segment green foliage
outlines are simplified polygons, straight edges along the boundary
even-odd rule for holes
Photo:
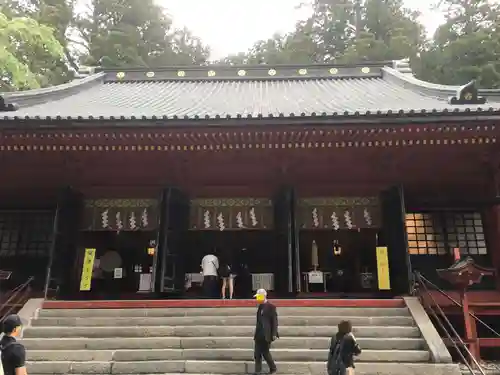
[[[361,31],[350,46],[346,49],[344,55],[339,59],[346,63],[356,63],[364,61],[375,61],[396,60],[406,58],[414,58],[421,49],[424,42],[424,30],[417,20],[419,14],[404,8],[402,0],[389,0],[385,1],[377,0],[367,0],[364,5],[363,12],[361,19]]]
[[[307,19],[297,23],[293,32],[273,35],[270,39],[257,41],[248,51],[229,56],[217,62],[227,64],[300,64],[334,62],[343,63],[355,63],[410,58],[411,66],[417,77],[435,83],[461,85],[475,78],[482,87],[500,88],[500,4],[486,0],[441,0],[439,10],[445,12],[446,18],[431,40],[426,40],[422,25],[418,21],[418,13],[405,8],[402,0],[308,0],[313,14]],[[200,65],[208,63],[209,49],[187,29],[175,30],[167,13],[152,0],[89,0],[86,12],[75,13],[76,0],[6,0],[0,6],[0,90],[26,89],[64,83],[71,79],[79,64],[109,67],[153,67],[177,65]]]
[[[490,88],[500,88],[500,4],[484,0],[441,0],[440,9],[446,16],[446,22],[438,28],[432,40],[426,40],[423,26],[418,21],[419,14],[403,7],[403,0],[312,0],[313,13],[308,19],[297,24],[294,31],[285,35],[276,35],[272,38],[256,42],[247,52],[221,59],[221,63],[265,63],[269,64],[292,63],[311,63],[334,62],[351,64],[366,61],[382,61],[409,58],[413,70],[418,78],[431,82],[454,85],[462,85],[475,78],[480,86]]]
[[[500,88],[500,64],[498,60],[500,56],[500,5],[482,0],[446,0],[441,4],[446,12],[446,22],[438,28],[431,43],[423,52],[414,65],[414,70],[421,79],[443,84],[461,85],[475,79],[482,88]]]
[[[239,60],[247,62],[258,62],[271,64],[284,63],[323,63],[328,62],[355,63],[363,61],[378,61],[396,59],[416,56],[424,42],[423,28],[417,21],[418,14],[403,7],[402,0],[367,0],[363,2],[354,0],[314,0],[311,5],[313,10],[311,17],[304,21],[297,24],[294,31],[285,35],[276,35],[269,40],[259,41],[244,55],[239,54]],[[235,58],[231,56],[221,62],[230,62]]]
[[[92,0],[88,12],[77,20],[76,24],[86,48],[86,52],[82,58],[82,62],[87,65],[99,65],[107,67],[148,67],[189,64],[200,64],[206,62],[210,51],[195,37],[187,29],[179,30],[173,30],[171,20],[160,7],[154,4],[153,0],[129,0],[125,1],[107,0]]]
[[[46,86],[50,83],[52,73],[44,62],[61,60],[63,56],[63,49],[61,45],[54,36],[53,30],[49,27],[44,25],[40,25],[37,21],[29,18],[14,18],[10,19],[2,13],[0,13],[0,91],[6,91],[38,88]]]
[[[80,63],[108,67],[130,66],[137,67],[154,67],[172,65],[197,65],[206,63],[209,55],[209,49],[187,29],[176,30],[172,28],[172,21],[159,6],[155,5],[153,0],[91,0],[86,13],[77,15],[75,11],[76,0],[9,0],[0,5],[0,9],[3,13],[3,23],[8,24],[9,32],[15,29],[19,31],[20,25],[25,25],[34,33],[40,33],[40,39],[46,40],[45,47],[40,49],[40,44],[16,43],[2,32],[2,45],[7,45],[7,49],[0,48],[0,69],[5,75],[2,90],[34,88],[63,83],[71,80]],[[28,38],[26,32],[18,38]]]

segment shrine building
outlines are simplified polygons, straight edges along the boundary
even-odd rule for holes
[[[478,90],[473,81],[461,87],[439,85],[420,81],[398,61],[356,65],[170,67],[154,69],[98,69],[88,76],[57,87],[0,94],[0,269],[12,270],[15,278],[34,276],[39,288],[54,291],[58,299],[145,298],[162,295],[198,298],[201,258],[211,251],[248,274],[247,291],[236,277],[237,297],[264,286],[274,298],[297,296],[348,296],[373,297],[410,294],[415,269],[444,288],[452,288],[435,272],[454,263],[454,248],[484,267],[500,269],[500,90]],[[485,277],[474,289],[498,291],[499,277]]]

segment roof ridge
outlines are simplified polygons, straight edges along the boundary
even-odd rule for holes
[[[388,60],[386,61],[370,61],[351,64],[347,63],[338,63],[332,62],[328,63],[276,64],[217,64],[195,65],[177,65],[154,67],[112,67],[108,68],[102,67],[94,67],[96,73],[101,72],[113,73],[114,72],[122,72],[126,73],[131,72],[141,72],[145,73],[149,71],[155,72],[170,71],[175,71],[182,70],[187,72],[190,71],[203,71],[221,69],[229,69],[233,70],[244,69],[261,70],[276,69],[325,68],[363,68],[361,67],[381,68],[385,66],[389,66],[393,64],[393,60]]]
[[[153,79],[122,80],[110,79],[104,79],[103,84],[134,84],[155,83],[168,82],[191,83],[225,82],[236,82],[240,83],[251,82],[264,82],[268,81],[272,82],[289,81],[326,81],[357,80],[355,81],[364,80],[371,80],[375,79],[382,80],[381,74],[367,74],[364,76],[346,75],[330,76],[319,75],[303,77],[286,76],[278,77],[197,77],[181,78],[173,77]]]
[[[31,106],[56,100],[61,98],[70,96],[95,85],[102,82],[105,75],[105,73],[97,73],[81,79],[77,79],[67,83],[45,88],[26,90],[27,91],[7,92],[0,92],[0,97],[2,97],[8,102],[17,104],[25,108]]]
[[[353,77],[382,76],[381,68],[385,65],[371,63],[357,66],[328,64],[302,65],[280,65],[232,66],[228,65],[214,66],[198,66],[182,68],[173,67],[153,69],[149,71],[142,69],[128,70],[114,69],[105,71],[105,82],[116,81],[134,81],[138,82],[149,81],[174,80],[225,80],[229,79],[242,80],[258,79],[275,80],[296,78],[305,79],[323,77],[331,77],[333,78],[351,76]]]

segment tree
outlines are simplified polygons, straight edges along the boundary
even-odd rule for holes
[[[0,15],[0,60],[0,91],[5,91],[29,89],[44,87],[50,84],[52,73],[50,69],[52,62],[61,61],[64,55],[63,48],[54,36],[54,32],[50,27],[39,24],[36,20],[28,18],[9,18],[1,12]]]
[[[401,0],[313,0],[309,5],[313,8],[313,13],[307,20],[297,23],[295,30],[291,33],[284,35],[276,35],[271,39],[257,42],[245,55],[239,54],[238,60],[250,63],[255,61],[269,64],[288,63],[325,63],[332,62],[355,63],[369,60],[374,61],[397,59],[416,56],[424,41],[423,27],[417,21],[418,13],[404,8]],[[234,56],[222,60],[227,62],[233,60]]]
[[[310,63],[314,62],[317,47],[306,33],[290,33],[288,34],[276,34],[272,37],[266,40],[257,41],[247,52],[241,52],[237,54],[230,55],[216,62],[217,63],[234,65],[249,64],[291,64]]]
[[[54,62],[50,67],[51,72],[51,76],[50,80],[51,84],[59,84],[64,83],[72,79],[74,71],[78,70],[75,54],[71,49],[71,34],[73,30],[74,8],[76,0],[8,0],[3,7],[5,14],[9,17],[27,17],[36,20],[39,24],[48,26],[54,30],[54,35],[63,48],[64,54],[64,58]]]
[[[437,83],[455,85],[461,85],[475,79],[481,87],[490,88],[500,88],[500,64],[498,63],[500,55],[500,5],[484,0],[444,0],[441,5],[441,9],[445,11],[446,17],[445,23],[438,28],[431,43],[422,53],[418,62],[414,68],[419,78]]]
[[[307,35],[307,39],[313,42],[316,46],[313,61],[318,62],[330,62],[335,61],[342,57],[360,30],[360,14],[362,3],[357,0],[313,0],[312,4],[313,12],[311,17],[296,28],[295,33],[301,35]]]
[[[420,13],[404,8],[402,0],[367,0],[364,4],[363,10],[361,16],[358,35],[349,46],[340,60],[347,63],[355,63],[365,61],[375,61],[396,60],[406,58],[414,59],[423,47],[425,39],[424,29],[417,19]]]
[[[153,0],[128,0],[124,1],[110,0],[92,0],[88,12],[79,19],[77,24],[85,51],[82,62],[88,65],[99,65],[107,67],[150,67],[183,64],[201,64],[206,62],[210,51],[187,30],[173,30],[171,21],[162,8],[154,4]]]

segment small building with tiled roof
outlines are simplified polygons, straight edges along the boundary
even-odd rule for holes
[[[353,292],[404,294],[409,291],[411,270],[418,268],[437,281],[435,269],[448,267],[454,247],[486,266],[500,267],[500,240],[499,175],[500,91],[477,89],[473,81],[460,87],[433,84],[416,79],[408,69],[395,61],[357,65],[171,67],[158,69],[97,70],[88,76],[60,86],[31,91],[0,94],[0,244],[0,263],[13,264],[21,257],[43,258],[31,272],[45,273],[47,261],[52,270],[50,278],[66,298],[85,295],[101,298],[113,292],[130,299],[140,290],[135,273],[151,273],[151,286],[139,292],[190,294],[183,283],[198,274],[201,253],[216,246],[225,251],[251,247],[250,272],[277,295],[309,291],[309,272],[320,272],[321,277],[353,276],[351,282],[325,282],[319,292],[336,293],[342,284]],[[117,268],[130,270],[123,285],[111,277],[106,284],[85,267],[84,252],[99,260],[104,275]],[[378,267],[376,248],[386,248],[388,269]],[[331,258],[333,245],[336,257],[348,253],[341,270]],[[134,260],[125,255],[126,251],[140,252]],[[484,280],[484,287],[494,287],[495,280]],[[41,232],[34,235],[34,220]]]

